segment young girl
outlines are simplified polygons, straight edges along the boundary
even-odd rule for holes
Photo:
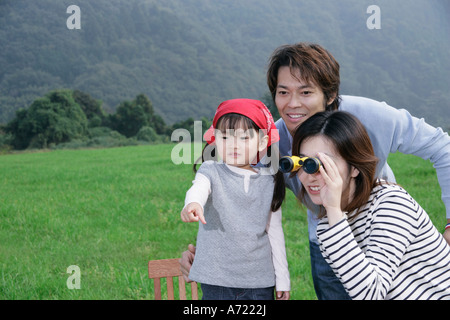
[[[302,185],[300,197],[306,203],[322,206],[321,218],[317,228],[317,236],[323,256],[330,265],[352,299],[450,299],[450,249],[443,237],[433,225],[427,214],[404,189],[397,185],[391,184],[375,179],[377,160],[374,154],[371,142],[363,125],[353,116],[348,113],[338,111],[317,113],[302,124],[295,132],[293,143],[293,154],[298,156],[319,157],[322,163],[319,173],[307,174],[300,168],[297,173]]]
[[[202,163],[196,175],[193,185],[186,194],[185,206],[180,215],[184,222],[200,221],[197,239],[196,257],[189,274],[190,279],[201,283],[203,299],[222,299],[226,300],[241,299],[256,300],[273,299],[275,283],[278,299],[289,299],[290,284],[281,219],[281,206],[285,193],[283,176],[265,168],[258,169],[252,166],[270,151],[271,145],[279,140],[278,134],[270,112],[261,101],[247,99],[227,100],[218,106],[211,128],[205,134],[206,144],[203,155],[211,153],[213,159],[218,156],[218,161],[209,160]]]

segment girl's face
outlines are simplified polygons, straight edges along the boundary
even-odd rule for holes
[[[325,106],[333,101],[334,97],[325,102],[325,96],[321,88],[314,84],[298,80],[301,79],[301,75],[298,70],[295,78],[291,73],[291,69],[287,65],[279,68],[277,81],[277,85],[275,97],[275,103],[280,115],[284,121],[290,133],[293,135],[297,127],[303,123],[307,119],[314,114],[325,110]]]
[[[220,130],[215,129],[216,152],[217,150],[219,158],[229,165],[240,167],[244,169],[252,170],[251,163],[255,164],[258,152],[262,151],[267,147],[268,141],[268,136],[266,135],[262,137],[260,135],[256,130],[252,129],[247,130],[240,128],[236,129],[228,129],[223,132]]]
[[[333,143],[327,138],[322,136],[313,136],[302,142],[299,152],[301,156],[315,157],[318,158],[318,153],[320,152],[327,155],[335,163],[343,182],[342,187],[341,204],[341,208],[343,208],[352,200],[355,188],[355,180],[351,178],[355,177],[360,173],[357,169],[349,165],[339,154],[335,148]],[[313,174],[307,174],[301,168],[297,174],[302,184],[313,203],[317,205],[323,205],[321,194],[321,190],[327,186],[320,172]]]

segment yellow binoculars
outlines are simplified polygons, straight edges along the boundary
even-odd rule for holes
[[[294,172],[302,168],[305,172],[309,174],[313,174],[319,171],[321,164],[322,166],[321,162],[318,158],[308,157],[288,156],[284,156],[279,161],[279,170],[284,173]]]

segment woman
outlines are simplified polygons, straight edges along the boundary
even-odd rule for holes
[[[401,186],[375,179],[377,162],[370,139],[364,127],[357,118],[346,112],[320,112],[307,119],[296,131],[293,138],[293,155],[304,157],[317,157],[321,162],[320,171],[309,175],[300,168],[296,173],[302,185],[299,197],[303,203],[321,206],[320,219],[317,229],[317,236],[322,254],[337,276],[352,299],[450,299],[450,248],[442,236],[433,225],[427,214]]]

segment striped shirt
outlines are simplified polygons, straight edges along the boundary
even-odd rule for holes
[[[318,223],[317,234],[322,254],[344,286],[352,299],[418,299],[422,300],[431,299],[441,299],[450,300],[450,247],[434,226],[427,214],[408,193],[399,186],[383,184],[374,188],[367,203],[359,215],[352,220],[343,219],[330,228],[326,216]]]

